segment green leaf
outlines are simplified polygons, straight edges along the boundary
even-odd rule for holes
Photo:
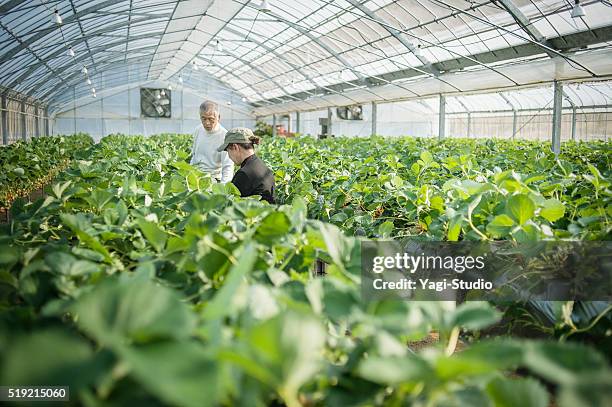
[[[378,232],[379,234],[382,238],[386,238],[390,237],[395,227],[392,221],[386,221],[385,222],[381,224],[378,228]]]
[[[514,195],[509,198],[506,205],[506,209],[509,213],[519,225],[522,225],[533,217],[535,210],[535,205],[533,201],[526,195],[522,194],[520,195]]]
[[[55,273],[72,276],[79,276],[94,273],[100,270],[100,266],[97,264],[87,260],[81,260],[68,253],[60,252],[53,252],[45,256],[45,261]]]
[[[326,336],[326,331],[320,320],[311,315],[294,312],[286,312],[255,326],[250,330],[245,338],[253,364],[259,365],[273,375],[276,379],[276,389],[288,405],[292,405],[297,402],[298,391],[304,384],[313,379],[323,366],[323,352]]]
[[[420,153],[420,158],[426,166],[427,165],[431,164],[434,160],[432,154],[428,151],[424,151]]]
[[[121,357],[129,367],[130,374],[151,393],[170,405],[193,407],[217,406],[220,386],[219,367],[200,343],[189,341],[187,342],[161,342],[135,347],[119,346],[119,353]]]
[[[487,231],[494,237],[504,237],[508,235],[515,224],[512,218],[505,214],[502,214],[495,217],[486,227]]]
[[[582,374],[591,373],[598,371],[607,371],[607,364],[603,356],[594,350],[583,345],[568,343],[544,342],[531,342],[526,347],[525,364],[534,372],[555,383],[570,383],[574,382],[576,377]]]
[[[114,344],[122,342],[128,339],[141,342],[162,338],[185,338],[191,334],[195,323],[194,316],[185,303],[181,299],[179,295],[170,289],[156,284],[147,278],[141,277],[137,278],[124,276],[123,278],[109,278],[96,286],[92,291],[84,295],[73,305],[72,310],[77,316],[77,324],[99,342],[106,344]]]
[[[158,253],[162,252],[165,247],[166,243],[168,237],[166,232],[161,229],[156,223],[148,221],[144,219],[138,219],[137,223],[146,238]]]
[[[282,212],[273,212],[266,216],[256,230],[255,237],[259,242],[270,244],[283,237],[289,232],[291,225],[290,221],[286,214]]]
[[[447,236],[448,241],[457,241],[461,232],[462,223],[464,219],[462,214],[457,214],[451,218],[448,225]]]
[[[231,306],[235,295],[244,278],[244,276],[251,272],[257,257],[257,251],[252,243],[245,247],[240,256],[240,262],[232,266],[226,278],[223,287],[217,293],[212,300],[207,303],[202,316],[208,321],[219,319],[227,315],[231,310]]]
[[[110,253],[105,246],[100,243],[100,241],[89,232],[92,228],[91,224],[84,214],[80,213],[73,215],[74,214],[61,213],[60,218],[64,224],[70,228],[77,236],[82,243],[86,246],[102,255],[107,263],[112,263],[112,258]]]
[[[20,260],[21,254],[21,250],[17,247],[6,245],[0,245],[0,266],[8,270]]]
[[[454,312],[452,318],[452,326],[458,326],[470,330],[477,330],[485,328],[497,322],[501,319],[501,315],[490,305],[486,302],[467,302],[460,305]]]
[[[523,379],[518,379],[496,378],[487,385],[486,391],[494,403],[495,407],[514,407],[518,406],[525,407],[547,407],[549,402],[548,394],[545,388],[539,383],[533,379],[529,378]]]
[[[540,215],[549,221],[553,222],[563,217],[565,212],[565,207],[562,202],[556,199],[549,199],[544,202],[542,209],[540,211]]]
[[[3,358],[0,373],[0,382],[4,385],[16,385],[70,386],[70,390],[75,392],[79,389],[91,383],[100,372],[101,366],[97,365],[90,345],[78,335],[56,328],[39,330],[14,338],[9,347],[3,351]]]
[[[381,357],[372,355],[366,359],[362,360],[357,369],[357,374],[364,379],[383,385],[394,385],[402,383],[426,381],[428,377],[433,376],[433,371],[429,365],[422,359],[415,357]]]

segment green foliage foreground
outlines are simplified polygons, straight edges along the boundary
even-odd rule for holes
[[[417,302],[378,302],[365,304],[360,301],[358,240],[346,236],[338,227],[307,217],[313,210],[311,196],[294,194],[289,204],[278,207],[252,199],[240,199],[234,186],[212,185],[209,178],[185,163],[190,143],[189,137],[137,137],[111,136],[87,150],[88,161],[75,161],[50,189],[47,197],[27,205],[19,201],[13,206],[13,220],[0,228],[0,382],[4,385],[69,385],[72,403],[89,406],[140,405],[214,406],[219,405],[316,405],[547,406],[553,396],[558,406],[603,405],[612,398],[612,370],[596,350],[577,344],[507,339],[481,340],[459,353],[449,354],[459,329],[477,331],[497,322],[500,314],[486,303],[453,304]],[[417,354],[411,351],[405,343],[425,337],[433,328],[440,333],[441,343]],[[331,263],[324,278],[311,275],[317,257]],[[397,185],[400,181],[383,179],[381,185]],[[524,211],[517,212],[518,221],[525,220]],[[470,233],[461,222],[461,233]]]

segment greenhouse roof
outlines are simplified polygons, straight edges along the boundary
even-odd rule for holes
[[[517,87],[546,83],[555,80],[592,80],[612,76],[612,4],[608,1],[581,1],[585,16],[572,18],[574,2],[551,0],[500,0],[496,1],[460,0],[312,0],[306,1],[270,0],[270,10],[262,10],[260,1],[236,0],[195,0],[173,1],[151,0],[73,0],[45,1],[5,0],[0,3],[0,67],[0,85],[51,104],[87,95],[95,85],[99,90],[156,80],[189,84],[192,77],[206,73],[243,96],[254,106],[256,115],[346,104]]]

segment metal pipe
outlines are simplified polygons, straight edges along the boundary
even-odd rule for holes
[[[8,143],[8,120],[7,101],[6,97],[3,95],[1,95],[1,109],[2,131],[2,135],[3,145],[7,145]]]
[[[471,130],[471,112],[468,112],[467,115],[467,138],[471,137],[470,136]]]
[[[35,128],[34,137],[40,137],[40,116],[39,109],[38,105],[35,105]]]
[[[572,118],[571,137],[572,141],[575,141],[576,137],[576,132],[577,110],[575,105],[573,106],[572,107]]]
[[[563,91],[563,87],[562,83],[558,81],[554,81],[553,85],[554,89],[554,103],[553,107],[552,130],[552,150],[557,156],[560,152],[561,136],[561,123],[562,109]]]
[[[444,95],[440,93],[439,100],[439,135],[438,137],[441,141],[445,136],[445,118],[446,120],[445,114],[446,100]]]
[[[373,136],[377,134],[377,105],[375,101],[371,102],[372,110],[372,122],[371,135]]]
[[[26,113],[25,102],[23,99],[20,103],[21,116],[20,116],[22,135],[22,140],[27,141],[26,117]]]

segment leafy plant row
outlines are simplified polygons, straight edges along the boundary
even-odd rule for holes
[[[87,151],[88,161],[74,161],[49,189],[49,196],[27,205],[19,200],[13,207],[13,220],[0,228],[0,382],[4,385],[69,385],[73,403],[85,405],[166,405],[189,406],[244,405],[506,405],[547,406],[552,396],[560,406],[604,405],[611,395],[610,367],[598,352],[585,346],[544,341],[482,340],[460,353],[451,353],[459,330],[477,331],[496,322],[500,315],[487,303],[470,303],[455,307],[453,303],[361,302],[359,241],[342,233],[336,226],[308,218],[307,200],[296,196],[290,204],[277,207],[252,199],[241,199],[233,185],[212,184],[210,178],[186,163],[190,137],[168,135],[149,138],[112,135]],[[405,345],[423,337],[433,330],[440,332],[441,344],[417,354]],[[323,279],[311,274],[316,258],[324,258],[330,265]]]
[[[507,239],[521,241],[553,239],[609,240],[612,228],[610,142],[564,143],[559,157],[555,158],[545,143],[525,141],[457,139],[398,138],[343,138],[320,140],[305,137],[292,140],[272,139],[265,143],[261,153],[274,169],[281,185],[278,189],[279,199],[289,202],[298,195],[307,201],[310,216],[339,226],[351,234],[378,237],[412,236],[435,240],[478,240]]]
[[[68,136],[46,137],[35,138],[28,142],[20,141],[0,148],[0,208],[8,208],[17,197],[23,197],[47,184],[60,172],[66,168],[70,161],[92,145],[94,140],[88,135],[82,134]]]

